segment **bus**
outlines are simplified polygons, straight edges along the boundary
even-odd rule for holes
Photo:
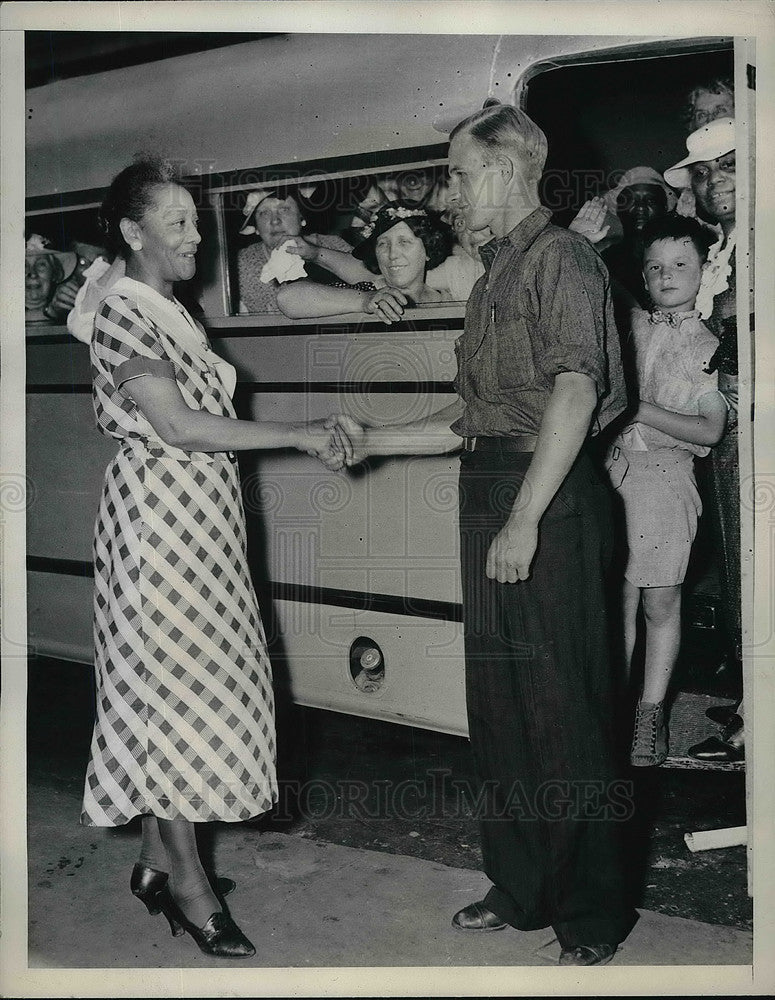
[[[641,163],[663,169],[684,154],[686,129],[680,117],[680,99],[696,81],[715,76],[735,77],[740,119],[752,84],[750,47],[746,39],[588,36],[316,34],[202,35],[192,47],[190,36],[88,32],[68,44],[92,56],[57,74],[28,59],[26,229],[63,248],[76,240],[100,246],[95,214],[110,180],[141,151],[159,153],[176,163],[195,195],[202,224],[197,277],[191,294],[215,350],[237,367],[236,407],[243,417],[299,421],[344,411],[369,424],[422,419],[454,399],[455,342],[464,328],[464,301],[408,309],[401,322],[387,326],[368,314],[346,314],[315,322],[250,311],[240,286],[239,252],[250,242],[240,231],[249,194],[289,186],[304,196],[311,231],[330,231],[356,220],[374,183],[388,192],[404,181],[444,188],[448,129],[491,97],[523,107],[547,133],[550,155],[540,189],[543,201],[566,226],[587,198],[611,188],[625,169]],[[244,453],[240,459],[253,576],[267,630],[276,684],[292,701],[302,705],[463,735],[467,734],[458,558],[456,456],[371,460],[368,467],[330,473],[306,454]],[[85,666],[92,664],[92,533],[104,470],[117,446],[94,429],[88,347],[73,338],[64,324],[27,326],[27,475],[34,497],[27,516],[29,651]],[[698,570],[688,606],[689,626],[713,630],[717,613],[707,557]],[[29,41],[55,53],[58,33],[32,32]],[[740,335],[743,372],[750,347]]]

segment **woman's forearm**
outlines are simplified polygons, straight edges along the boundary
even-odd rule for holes
[[[175,380],[145,375],[123,382],[123,389],[132,399],[162,441],[171,446],[187,451],[230,451],[259,449],[300,448],[305,449],[309,433],[305,424],[241,420],[193,409],[187,404]]]
[[[350,284],[373,280],[375,276],[366,267],[363,263],[348,252],[332,249],[327,247],[319,246],[313,262],[334,274]]]
[[[189,410],[189,414],[180,414],[171,422],[166,443],[187,451],[220,451],[267,450],[285,448],[301,448],[304,425],[268,421],[254,422],[224,417],[202,411]]]
[[[369,293],[358,289],[340,288],[319,284],[306,279],[280,285],[277,294],[278,307],[289,318],[309,318],[334,315],[351,312],[363,312],[366,306]]]

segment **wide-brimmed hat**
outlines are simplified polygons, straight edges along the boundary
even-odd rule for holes
[[[691,181],[691,175],[688,167],[695,163],[715,160],[719,157],[734,150],[736,146],[735,125],[734,117],[717,118],[690,134],[686,139],[688,155],[665,171],[664,178],[673,188],[689,188]]]
[[[243,235],[251,235],[257,232],[256,228],[252,221],[255,210],[266,198],[275,196],[275,192],[272,188],[249,191],[243,209],[244,222],[240,228],[239,233]]]
[[[248,192],[243,211],[244,221],[238,232],[243,235],[251,235],[257,232],[256,227],[252,220],[256,209],[267,198],[272,197],[282,200],[292,197],[298,205],[303,217],[305,209],[310,207],[304,203],[314,194],[317,187],[315,183],[308,185],[296,186],[286,185],[280,181],[275,187],[252,190]]]
[[[77,254],[70,251],[58,251],[51,247],[48,239],[37,234],[31,234],[25,244],[25,257],[49,256],[57,260],[63,272],[63,276],[59,281],[63,281],[70,277],[74,271],[77,263]]]
[[[640,184],[656,186],[665,192],[668,212],[673,211],[678,201],[675,193],[656,170],[647,166],[635,166],[624,173],[615,187],[611,189],[603,196],[607,206],[612,213],[616,214],[618,198],[627,188]]]

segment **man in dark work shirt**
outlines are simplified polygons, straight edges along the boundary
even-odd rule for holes
[[[450,200],[474,232],[489,226],[495,238],[479,249],[486,271],[471,293],[458,350],[457,402],[425,420],[397,427],[361,428],[347,417],[338,418],[352,462],[375,454],[432,454],[461,448],[460,520],[467,700],[471,745],[482,791],[480,823],[485,871],[493,884],[485,899],[464,907],[453,918],[455,928],[471,932],[552,927],[560,941],[562,965],[590,965],[608,962],[635,922],[626,900],[620,834],[632,807],[625,783],[618,782],[614,748],[614,712],[603,582],[611,532],[608,494],[585,452],[585,441],[625,410],[626,399],[606,268],[584,238],[550,224],[550,212],[539,204],[538,185],[547,153],[545,134],[522,112],[508,105],[489,106],[459,124],[449,136]]]

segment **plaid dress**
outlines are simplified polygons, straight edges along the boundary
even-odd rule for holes
[[[246,558],[246,534],[237,466],[230,452],[188,452],[163,444],[125,390],[126,381],[144,373],[175,379],[188,406],[232,418],[233,370],[212,352],[204,334],[182,307],[138,282],[123,278],[103,301],[97,313],[91,349],[94,409],[100,431],[121,441],[119,451],[107,469],[94,535],[94,627],[97,712],[86,779],[81,823],[113,827],[147,812],[166,819],[241,821],[270,810],[277,797],[273,695],[265,637]]]

